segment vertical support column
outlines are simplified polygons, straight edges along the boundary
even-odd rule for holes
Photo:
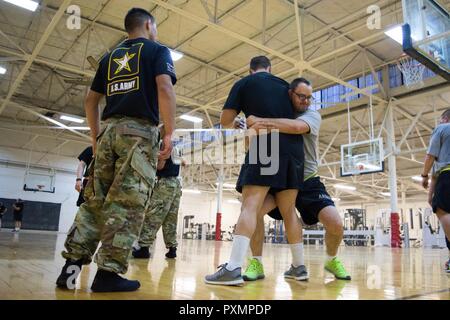
[[[262,0],[262,44],[264,45],[266,44],[266,40],[267,16],[267,5],[266,0]]]
[[[215,235],[215,240],[217,241],[221,241],[221,225],[222,205],[223,188],[224,170],[224,166],[222,162],[220,165],[220,169],[218,177],[218,183],[217,204],[216,224]]]
[[[410,245],[409,234],[409,223],[406,222],[405,215],[407,214],[406,197],[406,193],[404,184],[402,182],[401,187],[402,207],[401,211],[402,213],[402,218],[403,224],[402,222],[403,227],[404,239],[404,247],[409,249]]]
[[[382,84],[384,91],[386,93],[386,97],[387,101],[391,96],[390,89],[390,83],[389,70],[389,66],[384,66],[382,69]]]
[[[300,15],[303,15],[303,9],[300,14],[299,9],[298,0],[294,0],[294,9],[296,21],[297,36],[298,40],[299,52],[299,61],[302,62],[304,61],[304,57],[303,38],[303,27],[302,29],[303,21],[303,17]],[[303,67],[299,67],[298,74],[299,77],[301,77],[303,73]]]
[[[388,151],[390,154],[388,158],[389,174],[389,187],[391,195],[391,235],[391,247],[401,247],[400,229],[399,222],[398,206],[397,185],[396,162],[396,154],[395,134],[393,114],[393,108],[390,104],[387,111],[388,112],[387,119],[387,128],[388,136],[387,141]]]

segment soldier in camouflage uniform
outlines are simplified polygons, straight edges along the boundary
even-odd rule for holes
[[[145,214],[145,218],[138,242],[139,248],[132,251],[135,258],[150,258],[149,248],[152,247],[158,231],[162,225],[165,246],[169,250],[166,254],[166,258],[175,258],[177,245],[176,237],[177,221],[181,195],[182,195],[180,178],[179,177],[180,165],[175,165],[170,157],[167,161],[162,160],[158,161],[157,181],[152,194],[149,208]]]
[[[119,273],[126,273],[133,243],[138,238],[150,197],[156,178],[156,167],[158,158],[165,159],[169,157],[172,149],[171,137],[174,129],[175,97],[173,85],[177,82],[169,49],[155,42],[156,26],[153,16],[143,9],[133,8],[128,13],[125,19],[125,28],[129,34],[129,38],[103,57],[85,102],[87,119],[90,126],[95,157],[89,168],[90,179],[85,191],[85,202],[80,206],[65,243],[66,250],[62,254],[66,262],[56,282],[58,287],[74,289],[74,281],[81,270],[82,265],[90,263],[99,243],[102,243],[95,257],[98,268],[91,289],[95,292],[134,291],[140,287],[140,283],[120,277]],[[101,117],[105,122],[104,130],[99,134],[99,100],[106,95],[106,106]],[[159,109],[166,129],[162,141],[162,148],[159,152]]]

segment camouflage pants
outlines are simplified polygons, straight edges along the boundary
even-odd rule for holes
[[[77,213],[73,224],[69,231],[65,244],[66,251],[61,254],[67,259],[77,260],[82,259],[84,264],[90,263],[100,241],[101,245],[95,257],[95,261],[100,269],[120,273],[126,273],[133,243],[138,237],[156,177],[156,168],[159,132],[157,127],[145,120],[127,117],[121,118],[111,118],[106,121],[107,126],[98,139],[96,154],[90,168],[90,178],[85,190],[85,198],[86,202],[81,205]]]
[[[140,247],[151,247],[153,244],[157,233],[162,225],[164,241],[167,248],[173,247],[177,247],[176,234],[178,213],[180,202],[180,198],[182,194],[180,180],[176,177],[168,177],[166,178],[160,178],[155,185],[150,201],[149,207],[145,214],[145,219],[142,228],[138,243]]]

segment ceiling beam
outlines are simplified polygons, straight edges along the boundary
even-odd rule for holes
[[[35,47],[31,55],[29,55],[25,64],[19,74],[16,78],[5,99],[0,107],[0,114],[1,114],[13,95],[16,91],[20,85],[37,56],[40,52],[51,34],[56,27],[59,21],[65,12],[72,0],[65,0],[63,2],[47,27],[39,41]]]
[[[352,85],[325,72],[312,67],[309,62],[299,61],[276,50],[259,43],[240,34],[205,19],[199,17],[192,13],[160,0],[149,0],[152,2],[166,9],[174,12],[184,17],[209,27],[214,30],[241,41],[275,56],[295,66],[291,70],[296,70],[300,68],[308,70],[322,77],[333,81],[349,88],[353,90],[354,92],[368,96],[368,93]],[[373,99],[382,102],[387,103],[384,99],[374,96]]]
[[[7,104],[11,106],[39,117],[47,121],[57,125],[82,137],[88,140],[91,140],[91,137],[69,127],[62,123],[58,121],[43,115],[40,113],[33,110],[32,111],[32,106],[30,107],[19,104],[12,101],[8,101]],[[0,100],[4,103],[6,99],[1,98]]]

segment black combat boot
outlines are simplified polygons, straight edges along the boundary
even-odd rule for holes
[[[133,248],[132,255],[134,258],[139,259],[149,259],[150,257],[149,247],[140,247],[142,248],[138,249]]]
[[[91,290],[94,292],[124,292],[135,291],[139,289],[140,285],[139,281],[133,280],[129,280],[121,277],[116,273],[100,269],[99,268],[92,283]]]
[[[177,248],[175,247],[170,247],[168,252],[167,252],[165,256],[168,258],[172,258],[170,259],[176,258],[176,252]]]
[[[65,289],[69,289],[68,284],[69,277],[73,275],[78,272],[78,273],[81,272],[82,264],[82,259],[74,261],[68,259],[62,269],[61,273],[57,279],[56,284],[59,288]],[[71,284],[70,289],[74,289],[75,287],[75,282],[78,275],[77,273],[76,275],[71,280]],[[70,269],[72,270],[66,270],[71,266],[76,266],[73,268]]]

